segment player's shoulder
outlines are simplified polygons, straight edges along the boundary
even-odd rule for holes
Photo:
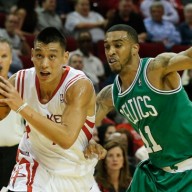
[[[68,72],[70,77],[71,76],[76,76],[85,75],[86,76],[84,72],[80,70],[76,69],[75,69],[72,67],[68,66],[64,66],[64,67]]]
[[[69,70],[66,80],[67,83],[68,81],[67,85],[74,85],[69,87],[71,87],[76,89],[82,89],[82,86],[85,90],[87,86],[88,87],[93,87],[93,83],[92,82],[86,75],[83,71],[78,70],[68,66],[67,67],[66,69]]]
[[[171,58],[173,58],[176,54],[177,53],[168,52],[164,52],[166,53],[162,53],[153,58],[151,58],[148,66],[150,70],[151,71],[161,68],[167,67],[166,66],[169,62]]]
[[[23,78],[26,74],[26,72],[30,73],[34,73],[35,69],[34,68],[30,68],[28,69],[24,69],[20,70],[13,74],[9,76],[9,83],[10,81],[12,85],[13,84],[14,85],[17,78]],[[27,76],[29,76],[28,73]]]

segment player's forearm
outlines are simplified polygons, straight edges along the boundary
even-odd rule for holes
[[[180,54],[176,54],[169,60],[168,65],[167,72],[178,71],[189,69],[192,69],[192,47],[188,49],[179,53]]]
[[[184,51],[180,53],[178,53],[186,56],[190,58],[192,58],[192,47],[190,47],[190,48],[185,51]]]
[[[97,96],[96,103],[96,126],[98,126],[102,123],[101,122],[106,115],[111,111],[114,109],[113,103],[112,100],[112,89],[111,85],[109,85],[107,86],[100,91]]]
[[[113,107],[110,107],[106,105],[104,105],[102,101],[100,101],[99,97],[96,103],[96,119],[95,124],[96,126],[100,126],[102,122],[102,121],[106,116],[109,112],[113,110]]]
[[[97,103],[96,118],[95,124],[96,126],[100,126],[102,122],[102,121],[107,114],[108,113],[101,109],[101,106]]]
[[[69,129],[63,125],[59,123],[56,123],[52,121],[41,115],[28,106],[26,106],[20,113],[25,120],[33,126],[33,127],[47,138],[49,139],[60,146],[65,149],[68,149],[74,142],[76,138],[74,138],[73,134],[67,131]]]

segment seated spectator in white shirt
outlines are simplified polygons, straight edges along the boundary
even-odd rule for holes
[[[65,25],[66,30],[73,33],[74,37],[77,38],[79,32],[86,29],[87,30],[89,30],[92,36],[93,40],[94,43],[100,40],[103,40],[104,38],[104,28],[106,24],[106,22],[102,15],[96,12],[90,10],[90,5],[89,0],[77,0],[75,6],[75,11],[72,12],[67,15]]]

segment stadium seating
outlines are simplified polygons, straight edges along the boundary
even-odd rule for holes
[[[164,43],[141,43],[140,45],[140,49],[139,51],[140,57],[144,58],[145,57],[155,57],[159,54],[165,52],[165,48],[163,44]]]

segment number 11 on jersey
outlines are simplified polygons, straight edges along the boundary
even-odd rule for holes
[[[146,139],[140,130],[139,128],[140,135],[142,139],[145,144],[146,148],[149,154],[150,153],[156,152],[162,150],[162,147],[158,144],[157,144],[152,135],[150,130],[149,126],[145,126],[144,129],[145,133],[147,134],[147,138]],[[149,143],[150,141],[150,145]]]

